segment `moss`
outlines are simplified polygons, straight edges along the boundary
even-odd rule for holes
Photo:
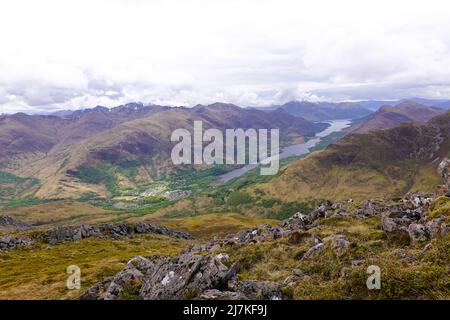
[[[450,216],[450,197],[444,196],[442,196],[434,200],[430,206],[430,211],[428,216],[432,219],[441,216]]]
[[[194,299],[199,295],[199,290],[196,288],[187,288],[185,292],[185,298],[189,300]]]
[[[128,282],[124,285],[123,290],[120,295],[119,294],[118,300],[140,300],[142,299],[139,293],[142,286],[142,283],[139,281],[130,281],[132,282]]]

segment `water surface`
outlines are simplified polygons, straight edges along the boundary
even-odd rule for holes
[[[348,120],[337,120],[323,121],[331,125],[324,130],[316,134],[314,137],[303,143],[292,145],[284,148],[280,154],[280,159],[281,159],[293,156],[299,156],[304,155],[309,153],[311,149],[315,147],[321,140],[321,139],[326,137],[333,133],[342,131],[344,129],[350,126],[352,120]],[[249,164],[240,168],[233,170],[222,175],[218,178],[223,182],[226,182],[234,178],[240,177],[240,176],[258,166],[258,164]],[[267,164],[271,161],[272,157],[266,159],[261,161],[262,164]]]

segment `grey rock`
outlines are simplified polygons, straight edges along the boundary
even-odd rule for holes
[[[442,222],[442,219],[438,218],[428,221],[425,225],[427,232],[431,238],[434,238],[440,234],[440,226]]]
[[[11,231],[23,231],[28,230],[32,227],[31,226],[15,218],[10,216],[0,215],[0,231],[6,232]]]
[[[410,221],[406,221],[399,219],[395,219],[383,216],[381,222],[383,231],[384,231],[388,239],[392,241],[398,241],[396,242],[406,243],[410,240],[407,226]]]
[[[408,232],[410,237],[413,242],[424,242],[428,240],[429,238],[427,230],[425,226],[421,224],[415,223],[413,223],[408,226]]]
[[[226,285],[227,278],[235,276],[229,274],[228,269],[219,259],[211,256],[204,256],[189,254],[185,254],[175,257],[162,257],[154,261],[154,267],[147,271],[140,293],[141,297],[146,300],[163,299],[191,299],[195,298],[201,293],[209,289],[217,289]]]
[[[441,235],[444,236],[445,236],[450,233],[450,224],[444,223],[442,223],[441,226]]]
[[[89,225],[85,224],[78,226],[68,226],[58,227],[37,236],[43,238],[44,241],[53,244],[60,242],[66,242],[75,241],[90,237],[103,238],[108,238],[117,239],[123,237],[131,236],[135,234],[151,233],[165,235],[177,238],[189,240],[196,239],[191,235],[184,232],[169,229],[165,227],[151,225],[144,222],[140,222],[135,224],[129,223],[113,224],[111,223],[99,225]]]
[[[231,281],[228,285],[230,289],[236,292],[240,292],[250,299],[255,300],[281,300],[283,296],[281,290],[282,286],[280,283],[271,281],[236,281]]]
[[[334,254],[338,255],[336,256],[341,256],[347,252],[350,246],[350,242],[346,237],[342,235],[338,235],[332,243],[331,246],[331,248]]]
[[[99,300],[103,299],[104,293],[105,291],[109,286],[113,279],[113,277],[106,277],[104,280],[87,289],[84,293],[77,298],[77,300]]]
[[[113,300],[119,297],[123,293],[124,289],[132,287],[141,287],[144,275],[142,271],[147,270],[153,266],[150,261],[142,257],[138,256],[129,261],[124,269],[117,274],[112,280],[106,290],[104,297],[105,300]]]
[[[354,259],[356,260],[352,260],[351,263],[352,267],[355,267],[363,264],[366,261],[363,259]]]
[[[302,257],[302,259],[307,259],[316,254],[322,251],[324,248],[325,247],[323,243],[319,243],[310,248]]]
[[[200,295],[198,299],[203,300],[248,300],[248,299],[245,295],[240,292],[226,291],[222,291],[215,289],[208,289],[210,290],[206,290]]]
[[[26,237],[6,236],[1,236],[0,239],[0,251],[6,251],[17,248],[17,247],[22,246],[33,244],[35,242],[30,238]]]

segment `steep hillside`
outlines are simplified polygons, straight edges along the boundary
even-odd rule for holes
[[[409,191],[417,190],[432,191],[441,180],[436,171],[436,164],[439,160],[450,155],[450,111],[431,120],[423,125],[411,123],[401,125],[391,129],[360,134],[351,134],[331,145],[323,151],[315,153],[304,159],[296,161],[287,167],[280,175],[269,182],[250,187],[251,191],[265,192],[265,197],[294,201],[304,201],[310,199],[341,199],[348,198],[359,199],[376,196],[390,195],[394,196],[403,194]]]
[[[402,123],[409,122],[418,122],[423,123],[440,114],[444,113],[445,111],[439,108],[426,106],[412,101],[405,101],[395,106],[384,106],[374,113],[359,123],[349,131],[357,133],[363,133],[376,130],[392,128]]]
[[[135,190],[157,178],[173,173],[175,169],[170,160],[170,151],[174,144],[170,140],[171,133],[178,128],[184,128],[192,131],[194,120],[202,120],[204,128],[217,128],[223,130],[227,128],[280,128],[281,146],[301,141],[305,135],[309,136],[325,128],[327,124],[317,124],[289,114],[281,110],[270,113],[254,110],[243,109],[233,105],[217,103],[209,106],[200,105],[193,108],[172,108],[157,106],[144,106],[140,104],[130,104],[110,109],[100,107],[74,112],[63,117],[49,116],[31,116],[23,114],[2,117],[0,128],[3,148],[0,154],[2,170],[20,177],[39,180],[39,187],[33,189],[34,195],[41,198],[79,197],[84,194],[96,194],[102,196],[108,196],[120,190]]]
[[[322,102],[315,103],[306,101],[291,101],[279,107],[291,114],[302,117],[310,121],[321,121],[333,119],[356,119],[364,117],[370,114],[370,110],[363,107],[357,103],[347,102],[338,103]]]

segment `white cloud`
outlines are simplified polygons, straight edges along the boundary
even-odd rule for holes
[[[379,1],[370,3],[363,1],[311,1],[265,0],[229,1],[193,0],[186,1],[162,0],[151,1],[89,0],[66,1],[50,0],[5,0],[0,3],[0,38],[2,42],[0,53],[0,112],[51,110],[101,105],[111,106],[130,101],[139,101],[175,105],[191,105],[221,101],[247,105],[269,105],[293,99],[328,100],[377,98],[394,98],[415,96],[450,98],[450,6],[447,1]]]

